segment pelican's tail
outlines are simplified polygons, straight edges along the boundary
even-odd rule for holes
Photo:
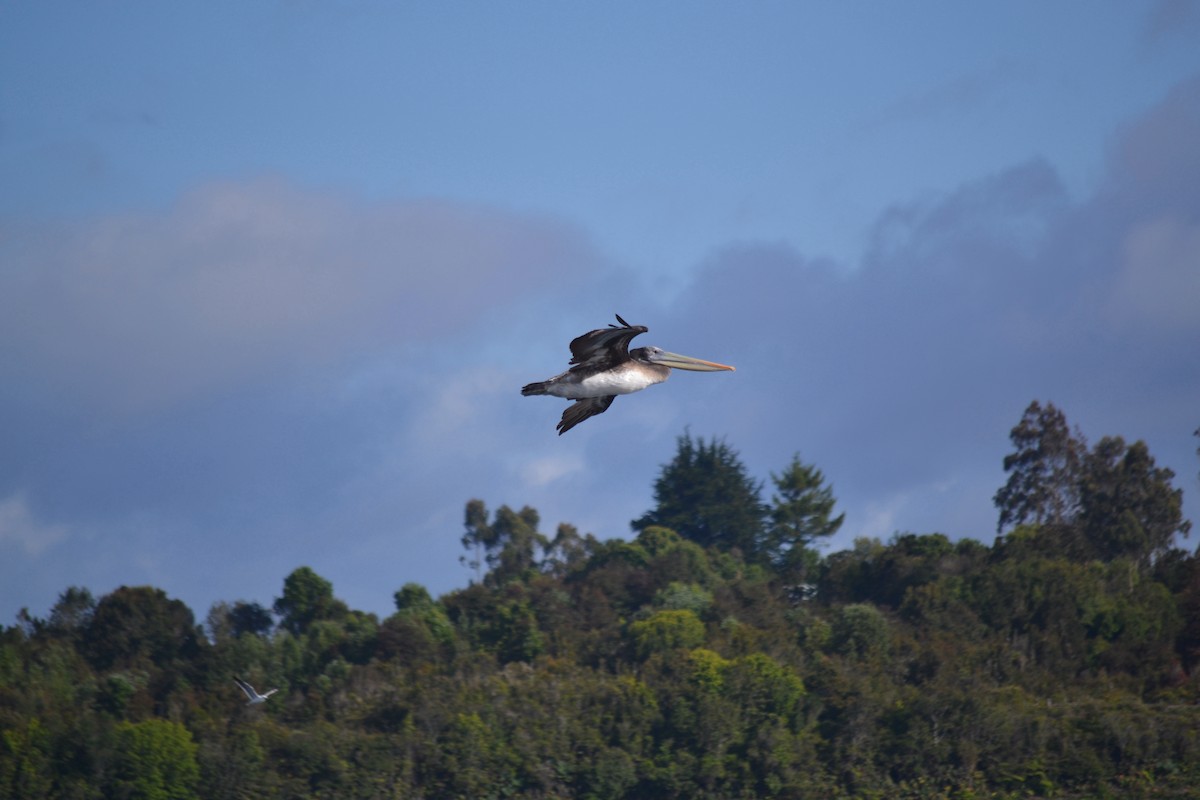
[[[523,396],[542,395],[548,394],[547,390],[548,382],[536,382],[525,385],[520,392]]]

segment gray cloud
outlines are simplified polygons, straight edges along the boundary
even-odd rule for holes
[[[1112,150],[1108,177],[1094,198],[1072,204],[1050,166],[1037,160],[965,185],[938,200],[896,205],[880,215],[865,261],[854,271],[812,261],[786,245],[737,247],[716,254],[674,313],[687,334],[704,336],[698,326],[717,323],[717,334],[739,354],[737,386],[728,390],[729,433],[763,474],[797,449],[823,467],[849,508],[847,534],[889,535],[895,529],[930,530],[989,538],[995,526],[990,497],[1003,480],[1001,465],[1009,429],[1034,397],[1055,402],[1094,439],[1109,433],[1147,439],[1162,464],[1174,467],[1188,496],[1195,495],[1193,430],[1200,422],[1200,364],[1194,355],[1200,327],[1195,300],[1199,295],[1200,166],[1196,153],[1200,92],[1191,81],[1124,132]]]
[[[263,373],[337,360],[363,348],[409,344],[459,330],[486,312],[552,281],[567,281],[598,261],[577,232],[557,224],[436,201],[417,201],[370,207],[324,193],[305,191],[273,179],[212,185],[193,192],[167,213],[105,218],[88,224],[10,231],[9,257],[17,263],[0,280],[0,334],[21,344],[2,357],[0,369],[110,407],[139,411]]]
[[[189,560],[201,564],[221,554],[226,578],[238,571],[226,554],[248,540],[276,556],[275,575],[284,575],[307,550],[290,546],[322,532],[344,535],[344,523],[361,515],[340,506],[347,498],[388,507],[387,501],[358,495],[364,485],[418,503],[429,498],[404,491],[422,461],[439,464],[462,449],[444,445],[470,433],[469,415],[439,383],[448,362],[496,347],[488,326],[551,289],[575,291],[609,269],[579,232],[559,222],[434,200],[370,204],[266,179],[204,186],[166,211],[41,225],[7,223],[0,288],[0,380],[7,387],[0,400],[0,549],[11,551],[10,564],[37,562],[45,583],[84,582],[101,591],[119,582],[176,581],[195,539],[209,544]],[[14,577],[5,604],[34,601]],[[387,441],[405,448],[403,468],[390,467],[398,455],[383,450]],[[488,386],[471,383],[462,392],[471,399]],[[182,582],[214,582],[214,573]]]
[[[1180,41],[1195,41],[1187,37],[1200,27],[1200,3],[1195,0],[1157,0],[1147,13],[1142,35],[1142,47],[1148,50],[1173,40]]]
[[[1019,78],[1023,68],[1015,61],[1003,60],[982,68],[949,78],[922,90],[901,97],[881,109],[862,124],[866,129],[871,130],[895,124],[946,114],[960,114],[994,100],[1002,90]]]
[[[470,498],[539,508],[545,530],[564,520],[603,537],[621,535],[651,501],[651,484],[685,425],[697,436],[725,436],[759,478],[784,467],[795,450],[824,470],[848,516],[843,539],[910,529],[991,538],[1008,432],[1032,398],[1054,401],[1093,438],[1112,433],[1147,440],[1160,463],[1175,468],[1195,519],[1195,428],[1200,422],[1200,315],[1191,313],[1200,218],[1199,81],[1192,81],[1121,132],[1096,195],[1079,202],[1068,197],[1052,166],[1037,159],[969,182],[940,198],[898,203],[881,213],[862,264],[851,266],[811,258],[786,242],[728,245],[699,266],[683,294],[658,302],[649,286],[612,268],[576,230],[556,222],[435,201],[368,203],[269,180],[208,186],[163,213],[58,224],[42,231],[7,228],[0,292],[0,338],[18,345],[0,351],[0,428],[7,448],[0,454],[0,610],[43,609],[70,583],[104,592],[121,583],[156,582],[202,611],[215,599],[271,600],[289,570],[308,563],[354,606],[386,612],[391,592],[410,579],[444,592],[468,578],[458,561],[462,506]],[[645,342],[738,366],[736,374],[676,376],[560,438],[553,433],[561,401],[519,397],[518,386],[561,370],[571,336],[607,322],[614,311],[652,328]],[[255,554],[252,563],[230,558],[244,548]]]

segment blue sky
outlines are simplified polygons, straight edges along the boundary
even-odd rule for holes
[[[760,480],[798,454],[824,471],[848,517],[835,549],[859,537],[935,531],[992,541],[1008,433],[1032,398],[1057,403],[1088,437],[1144,438],[1184,491],[1188,516],[1200,523],[1195,431],[1200,410],[1200,2],[1161,2],[867,3],[34,3],[0,5],[0,584],[0,619],[26,607],[43,615],[64,588],[156,584],[204,616],[214,600],[272,602],[292,568],[310,565],[353,607],[387,614],[396,588],[415,580],[438,594],[466,584],[459,539],[466,500],[538,508],[548,534],[561,520],[608,539],[652,505],[652,482],[682,433],[725,437]],[[681,374],[557,438],[558,399],[519,397],[519,386],[562,370],[570,337],[608,323],[614,312],[651,329],[644,342],[738,366],[736,374]]]

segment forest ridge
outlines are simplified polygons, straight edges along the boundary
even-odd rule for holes
[[[832,485],[798,456],[770,481],[769,502],[728,443],[684,435],[654,484],[654,507],[633,522],[634,539],[601,541],[566,524],[545,535],[536,509],[466,503],[462,561],[474,571],[471,585],[436,599],[419,583],[395,591],[395,613],[383,620],[338,601],[331,583],[306,566],[287,575],[272,608],[242,601],[214,604],[202,626],[187,606],[155,587],[122,587],[98,599],[83,587],[67,587],[45,620],[24,613],[0,634],[0,796],[18,798],[804,798],[1194,797],[1200,771],[1200,555],[1178,546],[1190,531],[1173,471],[1158,466],[1145,444],[1107,435],[1091,446],[1054,405],[1033,402],[1011,432],[994,544],[907,532],[821,557],[816,545],[841,527]],[[248,706],[233,678],[281,691],[262,705]]]

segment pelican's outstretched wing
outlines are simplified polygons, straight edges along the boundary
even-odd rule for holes
[[[602,371],[629,360],[629,343],[636,336],[649,330],[646,326],[631,326],[616,314],[620,326],[611,324],[608,328],[594,330],[577,337],[570,343],[572,371],[583,368],[591,370]]]
[[[564,412],[560,421],[556,427],[560,436],[581,422],[591,417],[605,412],[615,399],[615,395],[587,398],[578,400],[569,406]]]

